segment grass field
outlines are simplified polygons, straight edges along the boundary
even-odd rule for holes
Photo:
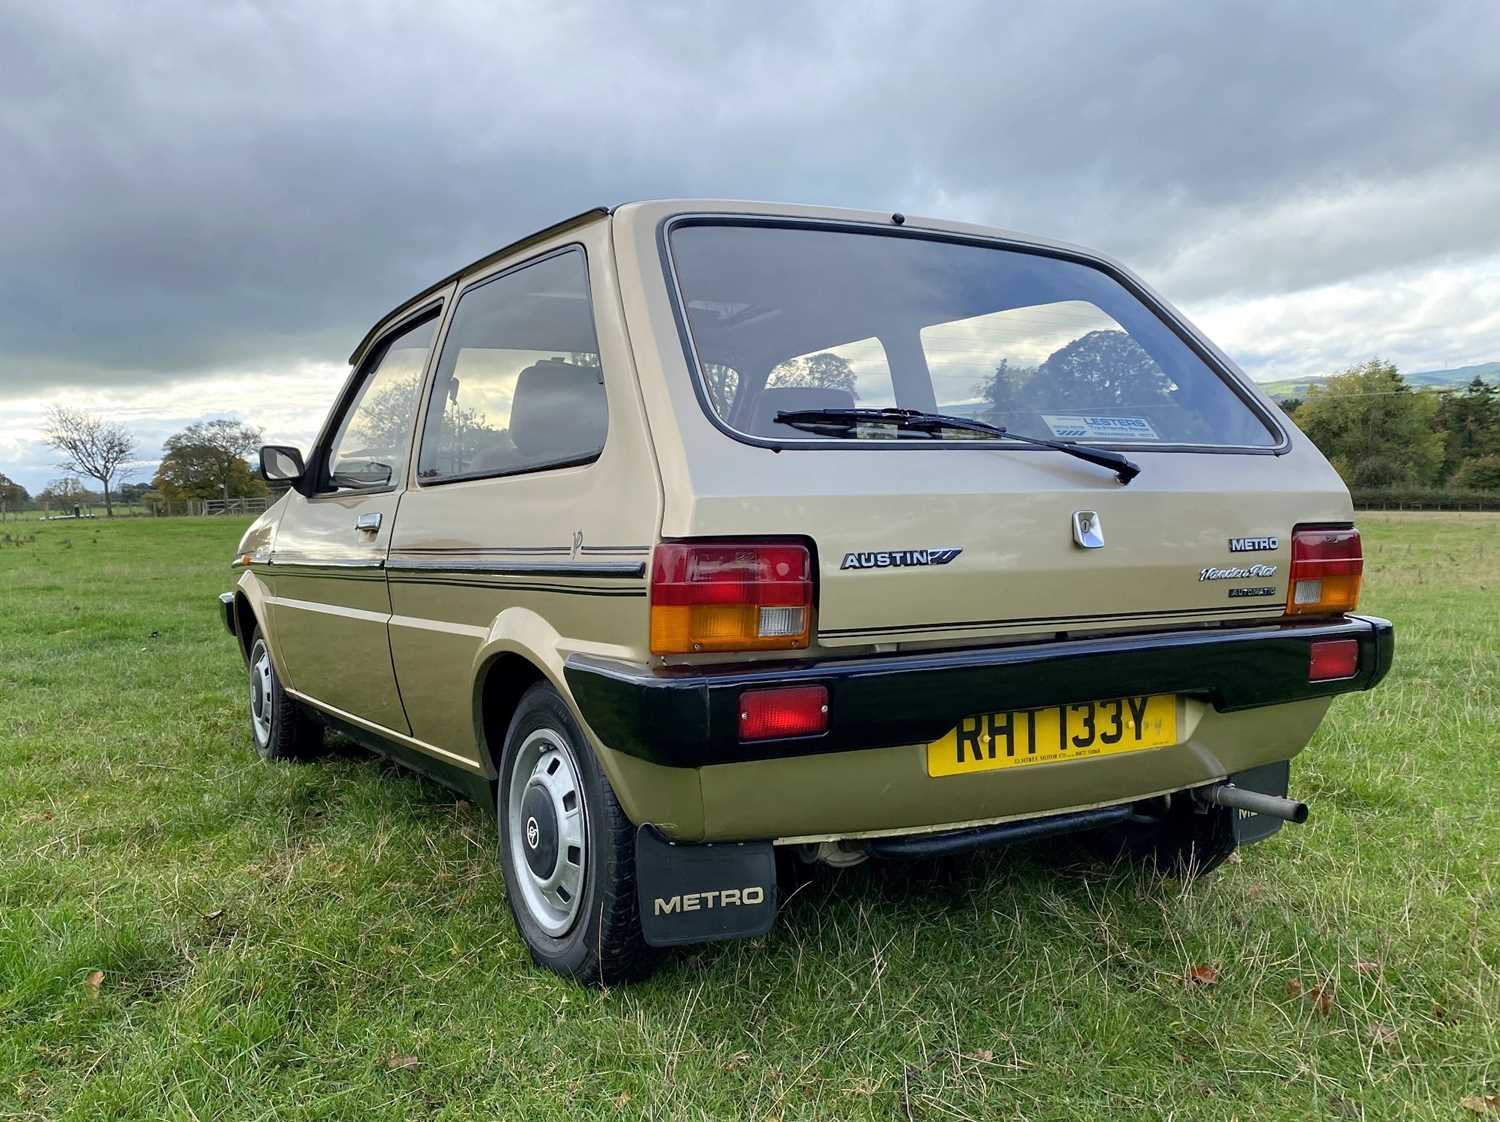
[[[680,953],[644,987],[587,993],[532,968],[510,924],[487,813],[351,747],[313,765],[266,767],[250,750],[241,664],[213,609],[241,523],[186,519],[24,525],[0,528],[0,1118],[261,1119],[678,1118],[1078,1119],[1473,1118],[1500,1086],[1500,516],[1366,516],[1366,608],[1398,623],[1396,670],[1378,692],[1341,699],[1292,777],[1314,816],[1190,887],[1090,865],[1057,844],[997,851],[954,865],[825,872],[795,898],[769,937]],[[1187,982],[1195,967],[1211,967],[1216,982]]]

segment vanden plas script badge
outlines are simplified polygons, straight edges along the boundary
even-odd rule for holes
[[[1276,575],[1277,565],[1255,564],[1247,567],[1230,567],[1224,568],[1206,567],[1199,571],[1199,582],[1210,581],[1270,577]]]

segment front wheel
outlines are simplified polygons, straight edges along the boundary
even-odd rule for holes
[[[642,937],[636,896],[634,825],[627,819],[563,698],[547,683],[538,683],[524,694],[511,721],[502,755],[497,796],[497,819],[508,899],[519,932],[537,964],[585,984],[600,985],[639,979],[650,973],[656,956]]]
[[[257,752],[263,759],[274,761],[302,760],[316,754],[322,745],[321,728],[283,688],[275,671],[267,643],[258,626],[253,633],[249,665],[250,717],[252,736]]]

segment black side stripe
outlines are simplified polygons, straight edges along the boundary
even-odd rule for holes
[[[567,546],[541,547],[537,546],[482,547],[461,546],[459,547],[411,547],[391,550],[391,557],[397,557],[407,555],[433,555],[437,556],[458,555],[491,556],[496,555],[570,555],[571,549]]]
[[[572,546],[506,546],[484,547],[465,546],[445,547],[409,547],[390,550],[392,558],[404,556],[504,556],[508,555],[571,556]],[[650,552],[650,546],[583,545],[578,550],[583,554],[645,555]]]
[[[463,587],[505,592],[521,591],[528,592],[543,592],[570,595],[635,598],[645,598],[648,592],[643,588],[602,588],[577,585],[558,585],[469,580],[454,578],[415,576],[392,576],[390,583],[394,585],[416,585],[434,587]]]
[[[1123,613],[1044,617],[1017,617],[1000,619],[905,625],[875,628],[819,629],[820,635],[845,636],[962,630],[1019,625],[1043,625],[1204,615],[1208,616],[1256,613],[1269,616],[1272,610],[1285,605],[1261,603],[1263,604],[1217,608],[1171,609]]]
[[[467,562],[460,560],[409,560],[391,559],[386,566],[388,572],[415,572],[445,574],[639,579],[644,576],[644,562],[513,562],[482,560]]]

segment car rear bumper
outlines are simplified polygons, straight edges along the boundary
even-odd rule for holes
[[[965,714],[1037,708],[1133,695],[1174,693],[1224,713],[1310,700],[1374,687],[1391,668],[1395,631],[1388,620],[1353,615],[1335,621],[1114,636],[945,652],[727,666],[655,668],[577,654],[566,659],[565,676],[583,717],[600,741],[614,750],[668,767],[704,767],[927,743],[943,736]],[[743,743],[739,740],[739,696],[745,689],[816,684],[829,692],[829,729],[819,736]],[[1355,675],[1335,681],[1308,682],[1310,643],[1329,639],[1355,639],[1360,647]]]

